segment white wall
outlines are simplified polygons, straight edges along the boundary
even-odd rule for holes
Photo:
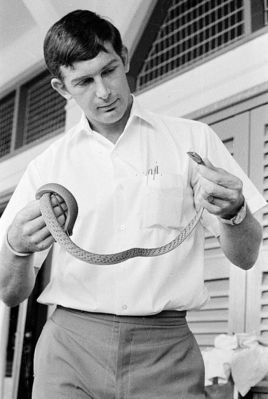
[[[147,91],[139,96],[144,106],[150,109],[172,115],[183,116],[205,107],[254,87],[268,82],[268,46],[268,33],[257,37],[230,51],[224,53],[218,57],[214,58],[198,67],[193,69]]]

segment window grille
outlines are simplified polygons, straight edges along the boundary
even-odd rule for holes
[[[25,107],[24,124],[22,145],[28,144],[50,134],[51,133],[56,134],[64,131],[65,123],[65,108],[66,100],[53,90],[50,84],[50,75],[46,72],[25,86]]]
[[[202,0],[198,1],[190,0],[171,0],[166,16],[149,53],[137,78],[136,90],[140,90],[160,80],[163,76],[167,76],[176,71],[180,70],[239,39],[245,34],[244,23],[244,0]]]
[[[12,135],[13,123],[13,119],[15,104],[15,91],[4,98],[0,102],[0,158],[10,152]]]
[[[264,25],[267,26],[268,24],[268,0],[263,0],[264,4]]]

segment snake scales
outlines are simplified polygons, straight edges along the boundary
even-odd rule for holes
[[[173,240],[162,246],[153,248],[133,248],[112,254],[98,254],[87,251],[81,248],[72,241],[69,236],[72,235],[72,231],[78,212],[78,205],[73,195],[62,185],[54,183],[49,183],[39,188],[36,194],[36,198],[40,200],[40,205],[41,213],[50,232],[54,239],[67,251],[72,255],[80,260],[84,261],[91,264],[102,265],[110,265],[119,263],[135,257],[149,257],[158,256],[170,252],[181,244],[191,233],[199,221],[202,215],[203,208],[200,208],[184,229],[180,231],[178,235]],[[54,213],[51,201],[51,196],[55,194],[59,195],[65,201],[67,208],[67,214],[65,226],[61,227]]]

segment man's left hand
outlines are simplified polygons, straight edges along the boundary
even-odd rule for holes
[[[204,159],[204,165],[198,165],[200,190],[198,194],[198,202],[210,213],[225,219],[229,219],[236,215],[243,204],[244,200],[242,191],[243,187],[242,181],[237,177],[231,174],[224,169],[215,167],[208,159]]]

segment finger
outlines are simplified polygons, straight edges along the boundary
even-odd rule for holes
[[[235,189],[231,189],[215,183],[209,180],[208,180],[202,176],[200,176],[200,180],[199,180],[201,188],[201,190],[200,188],[201,194],[204,199],[210,196],[216,197],[223,200],[226,200],[230,202],[236,202],[240,195],[241,190]]]
[[[50,233],[46,227],[46,224],[44,219],[42,215],[41,216],[30,221],[26,224],[25,225],[23,229],[23,234],[28,235],[26,236],[31,236],[33,235],[44,228],[46,228],[48,234]],[[63,226],[65,222],[66,218],[65,215],[62,214],[60,210],[55,209],[57,219],[60,225]]]
[[[214,210],[217,212],[218,210],[220,214],[221,213],[230,208],[230,202],[225,200],[224,199],[215,197],[211,195],[210,194],[207,198],[203,198],[204,203],[207,202],[210,206],[212,205]]]
[[[33,200],[35,201],[31,201],[18,213],[18,217],[21,222],[26,222],[40,217],[41,216],[40,205],[39,200]],[[55,213],[58,217],[58,215],[63,213],[66,212],[67,208],[66,204],[61,199],[60,201],[61,207],[60,209],[59,205],[55,199],[52,200],[52,206],[53,204],[55,211]]]
[[[44,227],[40,228],[36,228],[37,224],[37,222],[35,219],[35,226],[33,222],[30,230],[29,228],[29,234],[23,238],[28,241],[28,245],[29,249],[33,252],[43,250],[45,246],[47,247],[53,243],[55,241],[49,230],[45,224],[44,223]],[[63,226],[65,222],[65,217],[62,215],[58,217],[58,221],[61,226]]]
[[[50,232],[46,226],[42,227],[44,228],[34,231],[30,236],[29,234],[28,239],[31,245],[37,246],[40,243],[50,237],[51,237],[51,233]]]
[[[206,179],[217,184],[226,188],[238,190],[242,190],[242,181],[237,177],[220,168],[211,169],[210,167],[205,167],[207,166],[200,165],[199,167],[198,165],[200,175],[204,177]]]
[[[217,169],[208,158],[204,158],[203,161],[203,166],[202,164],[200,165],[210,169],[213,170],[217,170]]]
[[[66,203],[65,202],[62,197],[56,194],[52,194],[50,198],[50,199],[52,206],[59,206],[59,204],[67,209]]]
[[[221,214],[222,209],[221,208],[222,203],[218,200],[217,200],[213,197],[208,197],[207,199],[201,198],[199,202],[201,207],[202,207],[208,211],[208,212],[217,216]]]
[[[200,205],[208,211],[209,213],[219,217],[223,217],[223,215],[228,215],[230,212],[230,203],[221,199],[216,198],[212,196],[210,196],[205,199],[203,197],[200,201]]]
[[[39,201],[37,200],[33,200],[35,201],[30,201],[18,214],[18,218],[21,220],[26,220],[24,221],[31,220],[32,220],[40,216],[41,214],[40,210]]]
[[[33,251],[31,252],[41,251],[46,249],[50,247],[55,241],[53,237],[48,231],[45,227],[44,229],[40,231],[35,235],[33,235],[29,241],[29,250]]]

